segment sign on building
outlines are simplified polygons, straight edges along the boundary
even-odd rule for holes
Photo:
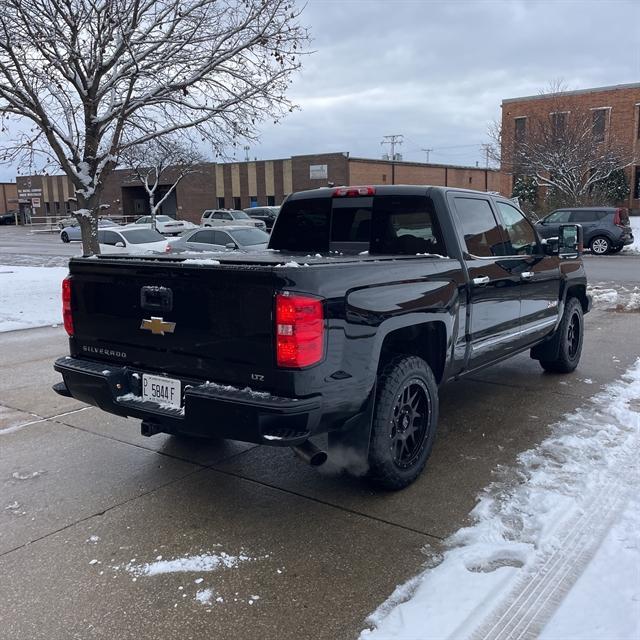
[[[40,198],[36,198],[32,197],[31,200],[31,206],[34,208],[40,208],[41,204],[40,203]]]
[[[326,180],[328,177],[328,165],[325,164],[321,165],[310,165],[310,176],[309,176],[311,180],[318,180],[322,179]]]

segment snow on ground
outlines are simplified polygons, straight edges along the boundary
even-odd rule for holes
[[[640,519],[638,507],[640,436],[640,359],[619,382],[609,385],[583,407],[566,416],[540,445],[520,455],[514,467],[497,469],[497,479],[484,491],[471,515],[474,523],[449,537],[441,562],[400,587],[367,620],[371,628],[362,631],[361,640],[461,638],[522,638],[612,640],[640,638]]]
[[[58,324],[62,324],[61,282],[68,273],[68,269],[59,267],[45,267],[11,266],[0,265],[0,332]]]
[[[630,216],[630,223],[634,237],[634,241],[632,245],[627,245],[623,250],[623,252],[630,253],[640,253],[640,216]]]
[[[588,292],[593,298],[593,303],[596,308],[601,308],[616,311],[622,311],[627,312],[640,311],[640,287],[634,286],[633,288],[622,285],[618,285],[614,288],[602,283],[588,287]]]
[[[243,554],[236,556],[230,555],[224,552],[182,557],[170,560],[164,560],[161,555],[153,562],[141,564],[128,563],[125,567],[128,572],[137,577],[144,576],[151,576],[169,573],[192,572],[210,572],[225,568],[235,568],[245,562],[253,560],[253,558]]]

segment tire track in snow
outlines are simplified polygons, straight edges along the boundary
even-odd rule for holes
[[[532,640],[538,637],[562,599],[571,588],[596,552],[615,518],[621,511],[631,490],[617,474],[608,479],[580,514],[575,515],[566,522],[559,533],[560,543],[557,549],[542,554],[533,570],[524,574],[505,598],[469,636],[470,640]],[[628,469],[637,459],[639,449],[636,442],[633,450],[620,461],[620,467]],[[452,637],[459,637],[458,630]]]

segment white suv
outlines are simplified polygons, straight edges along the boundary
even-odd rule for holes
[[[201,226],[208,227],[224,225],[236,225],[253,226],[266,231],[266,226],[265,222],[250,217],[244,211],[221,209],[213,209],[211,210],[205,210],[201,219]]]

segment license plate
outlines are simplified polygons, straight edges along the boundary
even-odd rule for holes
[[[142,374],[142,394],[143,400],[168,405],[174,408],[181,408],[181,384],[179,380],[145,374]]]

